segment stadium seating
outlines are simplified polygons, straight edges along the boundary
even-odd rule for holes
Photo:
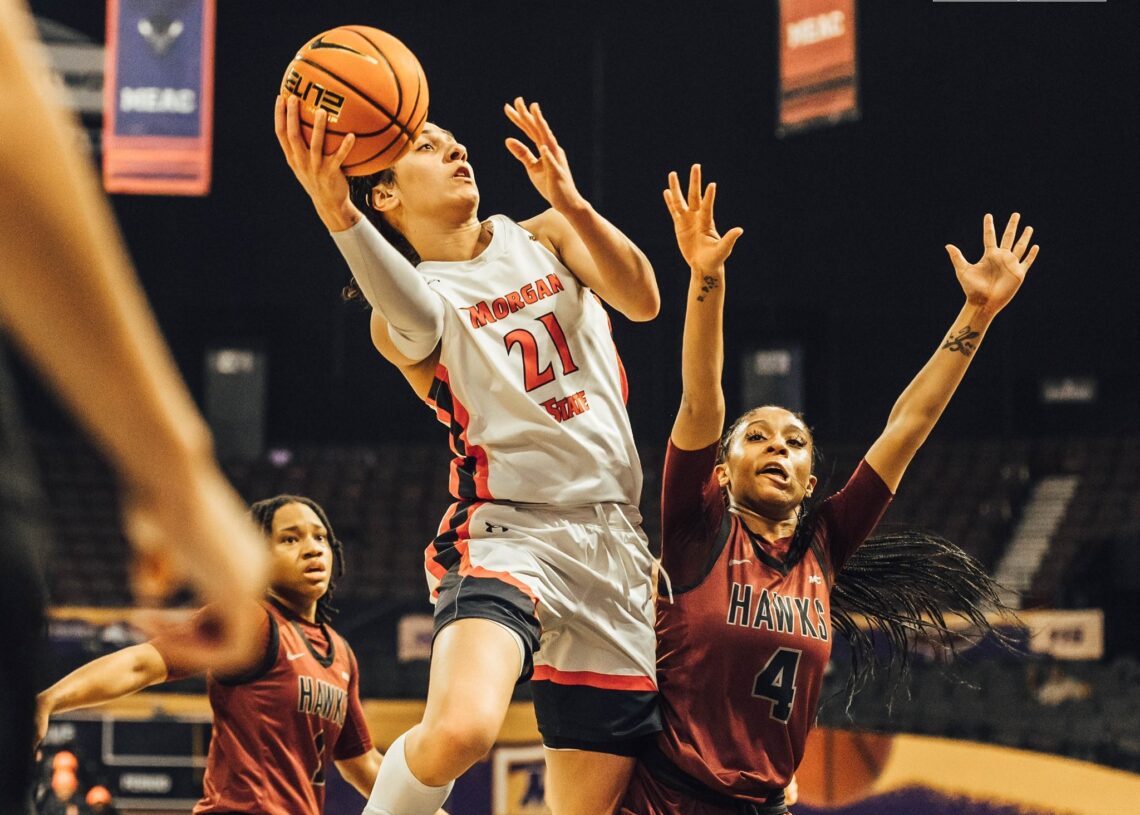
[[[352,640],[360,658],[366,696],[420,696],[426,684],[426,662],[397,662],[394,629],[401,614],[429,612],[423,577],[423,552],[448,504],[448,452],[444,446],[406,443],[356,447],[299,446],[271,450],[257,460],[227,462],[226,471],[246,500],[287,492],[308,495],[323,504],[345,548],[349,571],[337,587],[338,627]],[[954,540],[992,569],[999,559],[1036,481],[1050,475],[1079,475],[1076,493],[1029,592],[1031,604],[1056,598],[1075,557],[1095,543],[1140,532],[1140,437],[1139,438],[930,440],[916,458],[881,528],[923,529]],[[954,736],[1067,754],[1140,771],[1140,664],[1126,657],[1107,664],[1076,664],[1069,667],[1094,688],[1090,698],[1043,709],[1028,687],[1025,663],[966,662],[947,671],[937,665],[917,665],[908,684],[890,697],[887,678],[880,676],[847,707],[842,693],[843,669],[830,675],[820,719],[825,724]],[[35,443],[58,547],[50,559],[49,584],[54,605],[127,606],[127,546],[120,531],[114,480],[96,453],[75,438],[44,437]],[[644,527],[654,547],[658,546],[661,449],[641,449],[645,478],[643,507]],[[830,444],[819,469],[824,494],[841,487],[865,448]],[[201,690],[191,679],[185,690]]]

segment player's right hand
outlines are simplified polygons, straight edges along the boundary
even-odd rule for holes
[[[323,151],[328,118],[327,112],[319,109],[315,115],[311,140],[306,144],[301,131],[299,102],[296,96],[278,95],[275,104],[275,133],[290,168],[312,200],[322,220],[331,231],[342,231],[354,225],[362,217],[349,198],[348,182],[341,168],[355,141],[355,134],[347,134],[335,152],[326,156]]]

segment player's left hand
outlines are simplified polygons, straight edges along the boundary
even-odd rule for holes
[[[983,226],[984,253],[981,259],[975,263],[970,264],[956,246],[947,244],[946,249],[954,266],[956,274],[969,303],[982,308],[991,316],[997,313],[1010,302],[1019,289],[1029,269],[1038,255],[1039,246],[1035,244],[1029,249],[1029,242],[1033,232],[1032,227],[1026,227],[1018,238],[1017,233],[1020,217],[1018,213],[1012,213],[999,244],[996,237],[993,215],[987,213],[984,217]]]
[[[532,183],[543,198],[556,210],[564,214],[584,206],[586,202],[576,187],[569,168],[565,152],[558,143],[538,104],[534,103],[527,105],[521,97],[517,97],[512,105],[503,105],[506,116],[536,145],[539,155],[535,156],[531,149],[516,138],[507,138],[505,142],[507,148],[524,166]]]

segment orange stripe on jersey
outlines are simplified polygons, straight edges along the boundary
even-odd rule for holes
[[[539,599],[534,593],[530,586],[524,583],[507,572],[489,570],[480,566],[472,566],[469,560],[468,553],[465,549],[459,572],[461,576],[466,576],[495,579],[519,589],[538,606]]]
[[[464,559],[467,554],[467,541],[470,537],[470,526],[472,517],[476,509],[484,503],[480,501],[474,502],[459,501],[454,503],[449,507],[438,528],[437,535],[429,544],[425,551],[425,567],[438,583],[446,573],[448,569],[435,559],[441,552],[453,548]],[[441,550],[436,544],[443,539],[450,543]],[[456,517],[461,511],[464,513],[462,521],[457,523]],[[438,595],[438,585],[432,588],[433,597]]]
[[[437,401],[433,396],[434,389],[429,389],[429,394],[424,400],[427,405],[436,413],[437,420],[443,424],[450,426],[452,419],[451,414],[445,409],[439,405]],[[441,378],[441,373],[446,376],[446,370],[440,365],[438,365],[435,374],[436,378]]]
[[[614,348],[615,358],[617,363],[620,380],[623,404],[628,404],[629,393],[627,375],[615,342]]]
[[[436,404],[437,417],[444,422],[444,416],[448,416],[451,433],[451,446],[456,455],[474,460],[475,470],[470,475],[474,483],[474,496],[468,488],[465,495],[460,485],[460,473],[461,459],[452,461],[449,488],[452,495],[458,498],[493,500],[487,484],[489,473],[486,453],[481,446],[471,443],[467,435],[470,422],[470,414],[451,389],[449,373],[444,365],[438,364],[434,377],[447,388],[451,403],[451,414]]]
[[[628,396],[629,396],[627,375],[615,342],[613,342],[614,354],[617,365],[621,388],[623,404],[628,404]],[[596,293],[593,293],[595,298],[599,305],[603,307],[611,339],[613,334],[612,323],[609,313],[604,307],[604,303]]]
[[[580,685],[610,690],[631,691],[646,691],[653,692],[658,689],[652,677],[643,676],[619,675],[610,675],[587,671],[561,671],[548,665],[535,665],[532,680],[549,681],[564,685]]]

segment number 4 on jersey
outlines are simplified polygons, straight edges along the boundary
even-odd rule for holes
[[[755,677],[752,695],[772,702],[771,718],[786,724],[790,718],[796,690],[795,682],[802,651],[788,648],[779,648]]]

